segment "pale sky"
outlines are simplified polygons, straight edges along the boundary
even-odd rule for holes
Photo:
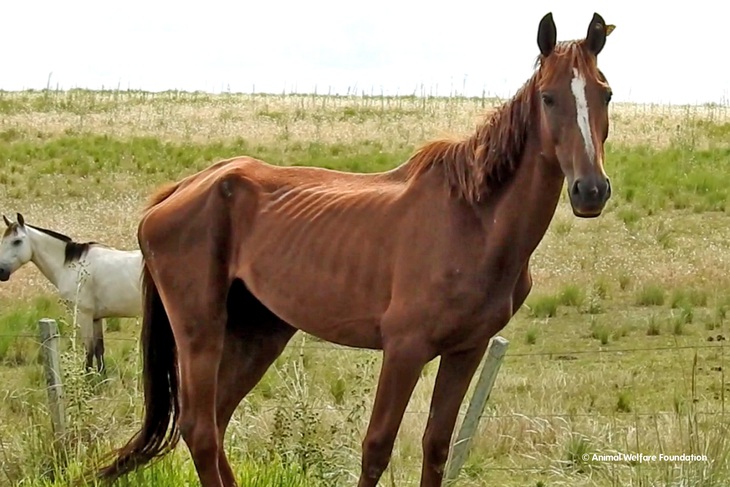
[[[537,50],[537,26],[543,14],[553,11],[559,40],[584,37],[594,10],[616,26],[598,60],[612,87],[615,101],[674,103],[730,103],[730,76],[728,30],[730,3],[706,0],[672,2],[563,0],[559,1],[513,0],[450,0],[432,4],[425,0],[371,0],[356,3],[330,0],[244,1],[208,0],[194,4],[181,0],[128,0],[114,3],[88,0],[27,0],[5,3],[0,38],[3,53],[0,89],[45,88],[49,77],[53,88],[126,88],[156,91],[169,89],[247,92],[313,92],[347,93],[348,86],[367,93],[410,94],[422,92],[447,95],[453,90],[470,95],[511,96],[531,74]]]

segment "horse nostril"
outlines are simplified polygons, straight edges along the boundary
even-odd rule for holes
[[[580,187],[579,189],[580,181],[581,180],[575,180],[571,188],[572,197],[573,196],[579,196],[580,192]]]
[[[576,180],[573,186],[572,190],[573,196],[580,196],[584,198],[596,198],[599,194],[600,191],[597,185],[588,183],[582,180]]]

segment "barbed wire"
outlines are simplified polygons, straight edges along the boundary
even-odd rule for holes
[[[579,355],[583,354],[656,352],[686,350],[707,350],[716,349],[724,353],[723,339],[711,344],[677,345],[665,346],[620,348],[550,350],[506,352],[504,358],[555,357]],[[528,420],[564,418],[625,418],[671,416],[682,416],[678,411],[610,411],[578,412],[508,413],[486,412],[478,417],[485,419],[523,418]],[[381,352],[378,350],[362,349],[324,342],[316,343],[292,343],[287,349],[293,353],[305,350],[315,350],[327,352]],[[332,406],[311,406],[305,406],[309,411],[350,413],[354,408]],[[0,333],[0,338],[21,338],[33,340],[36,344],[41,345],[39,336],[28,333],[20,333],[16,334]],[[139,338],[114,336],[106,335],[104,340],[132,343],[139,343]],[[725,415],[724,409],[711,411],[693,411],[693,414],[708,416]],[[22,388],[23,393],[37,393],[47,390],[44,388]],[[282,408],[282,404],[272,407],[256,410],[263,414]],[[406,410],[405,414],[428,415],[429,411],[413,410]],[[74,339],[73,337],[60,332],[57,337],[64,340]],[[465,411],[459,412],[462,416]]]
[[[702,344],[643,347],[586,349],[543,350],[528,352],[512,352],[508,350],[505,354],[505,358],[510,357],[563,356],[600,353],[601,354],[670,351],[685,350],[716,349],[723,350],[725,338],[716,339],[713,336],[713,344],[706,343]],[[324,343],[314,343],[296,344],[292,343],[286,349],[298,349],[357,352],[381,352],[376,350]],[[23,338],[32,340],[40,344],[39,336],[32,334],[6,334],[0,333],[0,338]],[[137,343],[139,338],[113,336],[106,335],[103,340]],[[73,338],[59,333],[58,338],[66,340]]]
[[[667,417],[686,417],[689,412],[667,411],[619,411],[611,408],[610,410],[598,410],[590,412],[534,412],[530,413],[518,412],[505,412],[487,411],[478,416],[481,420],[494,420],[519,419],[531,421],[538,420],[588,418],[597,419],[604,418],[621,419]],[[304,405],[299,409],[315,412],[331,412],[348,414],[361,405],[355,405],[351,407]],[[243,406],[259,414],[273,413],[279,410],[295,410],[293,406],[282,404],[258,408],[250,405],[245,406],[243,401],[239,407]],[[26,396],[33,393],[38,394],[47,393],[46,388],[30,387],[25,387],[12,391],[6,391],[5,397]],[[696,410],[691,412],[692,415],[710,417],[730,415],[730,411],[719,410]],[[407,409],[404,414],[428,416],[430,411],[417,409]],[[459,415],[465,415],[466,400]],[[371,406],[364,407],[368,411]]]

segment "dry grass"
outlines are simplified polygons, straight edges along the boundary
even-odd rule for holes
[[[370,98],[297,95],[214,95],[173,92],[163,94],[74,91],[49,95],[41,92],[0,93],[0,107],[5,104],[7,113],[0,123],[0,131],[11,129],[57,135],[73,132],[87,132],[125,138],[151,136],[166,141],[186,141],[204,143],[243,137],[265,145],[291,141],[316,141],[326,144],[377,141],[386,145],[417,144],[430,138],[448,134],[464,134],[471,130],[482,117],[503,100],[486,98],[440,98],[428,99],[401,97]],[[720,125],[730,123],[730,107],[722,105],[692,107],[657,105],[613,104],[611,110],[611,141],[615,144],[644,145],[662,149],[679,138],[691,138],[698,148],[708,145],[711,138],[703,128],[705,124]]]
[[[606,168],[615,182],[616,195],[602,219],[587,221],[573,218],[564,200],[532,261],[535,287],[527,305],[501,333],[512,342],[459,485],[723,485],[728,475],[725,408],[724,342],[716,340],[729,334],[725,313],[730,302],[730,263],[727,186],[723,182],[730,169],[728,106],[680,107],[618,105],[612,108],[611,148]],[[164,180],[191,172],[219,155],[209,145],[245,139],[251,151],[286,163],[318,161],[349,169],[374,170],[399,163],[412,148],[432,136],[469,131],[494,101],[477,99],[341,98],[298,96],[161,94],[72,92],[56,94],[0,94],[0,132],[11,155],[21,142],[38,151],[24,163],[0,171],[12,183],[0,190],[0,207],[6,214],[21,210],[28,222],[61,231],[81,240],[93,239],[123,248],[133,248],[139,211],[149,191]],[[235,414],[227,445],[236,459],[267,463],[275,451],[297,465],[312,463],[327,485],[351,485],[359,469],[359,445],[372,401],[380,357],[378,353],[342,350],[301,335]],[[0,403],[0,458],[8,454],[9,473],[41,476],[38,439],[47,434],[42,377],[31,359],[34,347],[16,342],[9,349],[20,348],[21,365],[0,367],[6,399]],[[94,388],[84,426],[91,439],[85,444],[104,449],[125,440],[139,422],[140,407],[134,321],[123,320],[120,332],[107,333],[111,380]],[[437,363],[431,363],[413,396],[384,485],[415,485],[420,465],[420,442]],[[13,321],[33,324],[33,312],[16,316],[37,295],[53,295],[52,288],[30,265],[0,287],[0,333]],[[73,162],[63,161],[64,141],[72,137],[80,158],[95,158],[89,137],[108,133],[138,160],[99,171],[92,166],[85,179],[78,179]],[[607,454],[613,451],[651,454],[705,452],[713,462],[633,465],[582,461],[582,452]],[[145,136],[201,153],[192,165],[183,166],[171,148],[147,154],[137,137]],[[665,293],[665,302],[656,306],[638,299],[646,286],[655,286]],[[58,159],[57,174],[41,174],[40,167]],[[68,317],[50,303],[42,313]],[[186,450],[175,453],[191,472]],[[553,318],[531,312],[554,307]],[[76,462],[94,455],[93,449],[79,453]],[[158,165],[158,174],[146,169]]]

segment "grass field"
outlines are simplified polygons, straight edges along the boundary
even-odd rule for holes
[[[511,342],[472,450],[457,485],[546,486],[717,486],[730,484],[730,444],[725,406],[730,382],[725,376],[725,339],[730,333],[730,106],[683,107],[615,104],[611,109],[611,130],[605,163],[615,192],[600,220],[574,219],[565,198],[532,261],[535,286],[526,304],[501,334]],[[310,165],[366,172],[388,169],[403,162],[417,145],[434,136],[468,133],[496,100],[242,95],[70,91],[0,93],[0,211],[9,216],[21,211],[27,222],[69,234],[77,240],[96,240],[121,248],[136,248],[135,231],[142,205],[156,185],[188,175],[216,160],[246,153],[277,164]],[[113,320],[106,325],[108,380],[83,377],[70,314],[58,304],[51,287],[34,267],[28,265],[0,287],[0,485],[67,486],[113,446],[120,446],[137,428],[142,414],[136,320]],[[380,360],[379,353],[346,350],[300,334],[237,411],[228,432],[227,449],[244,486],[353,486],[359,473],[360,446],[374,394]],[[69,430],[63,456],[54,453],[43,373],[37,359],[36,320],[42,317],[56,318],[62,326]],[[428,365],[411,400],[383,486],[417,485],[421,462],[420,439],[426,418],[437,361]],[[121,485],[196,485],[195,470],[182,443],[172,456]],[[619,453],[705,454],[708,462],[601,462],[590,455]]]

